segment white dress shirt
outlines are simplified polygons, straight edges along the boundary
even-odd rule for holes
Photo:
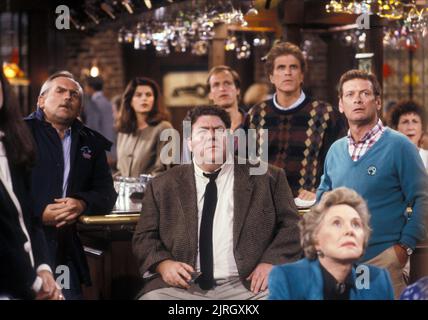
[[[220,172],[216,180],[218,198],[213,223],[213,245],[214,279],[221,279],[239,275],[233,252],[233,233],[234,211],[234,199],[233,195],[234,177],[234,164],[223,164]],[[205,189],[210,179],[203,175],[204,171],[193,161],[195,175],[197,196],[198,216],[198,240],[204,200]],[[196,270],[200,272],[200,255],[198,250]]]

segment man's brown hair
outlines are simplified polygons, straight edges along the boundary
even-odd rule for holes
[[[375,75],[362,70],[355,69],[345,72],[340,78],[337,90],[338,90],[339,98],[341,98],[343,94],[343,84],[348,81],[355,79],[361,79],[370,81],[372,85],[374,95],[379,98],[381,94],[381,88],[379,83]]]
[[[288,42],[279,42],[272,47],[266,57],[265,68],[267,75],[271,75],[273,74],[275,59],[281,56],[290,55],[294,56],[300,63],[300,66],[303,73],[306,71],[306,61],[304,56],[302,52],[298,46],[292,43]]]

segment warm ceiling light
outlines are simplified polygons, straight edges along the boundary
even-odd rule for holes
[[[99,75],[99,68],[96,66],[92,66],[90,70],[90,76],[95,78],[96,77],[100,76]]]
[[[94,59],[92,63],[92,65],[90,69],[89,74],[91,77],[95,77],[94,78],[99,76],[100,72],[99,68],[98,67],[97,59]]]
[[[3,63],[3,72],[6,77],[7,78],[9,79],[17,77],[19,68],[15,63],[5,63],[7,62]]]
[[[9,63],[5,62],[3,64],[3,72],[5,76],[9,81],[11,84],[16,85],[22,85],[26,86],[29,85],[29,81],[26,77],[25,74],[16,63],[10,62]]]

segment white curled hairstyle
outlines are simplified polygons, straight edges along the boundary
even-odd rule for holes
[[[310,211],[304,214],[299,224],[301,239],[301,244],[305,254],[306,258],[313,260],[317,258],[316,241],[316,235],[318,232],[321,224],[328,209],[334,206],[343,204],[351,207],[356,210],[361,220],[364,233],[363,254],[367,246],[369,238],[372,230],[369,225],[370,216],[366,201],[355,191],[345,187],[341,187],[325,193],[322,197],[319,203],[312,207]]]

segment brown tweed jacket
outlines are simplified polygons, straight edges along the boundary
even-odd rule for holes
[[[297,260],[302,257],[297,223],[299,218],[290,188],[283,170],[269,165],[268,173],[261,175],[249,175],[249,164],[235,164],[235,174],[233,195],[234,199],[234,214],[233,239],[234,255],[239,274],[245,286],[249,287],[249,282],[245,280],[257,265],[262,262],[273,264],[279,264]],[[142,213],[133,238],[133,251],[138,261],[141,275],[148,271],[153,272],[159,262],[168,259],[184,262],[194,267],[196,265],[198,241],[198,217],[194,171],[193,164],[177,166],[153,179],[146,190],[142,206]],[[168,286],[158,275],[146,280],[142,293]]]

